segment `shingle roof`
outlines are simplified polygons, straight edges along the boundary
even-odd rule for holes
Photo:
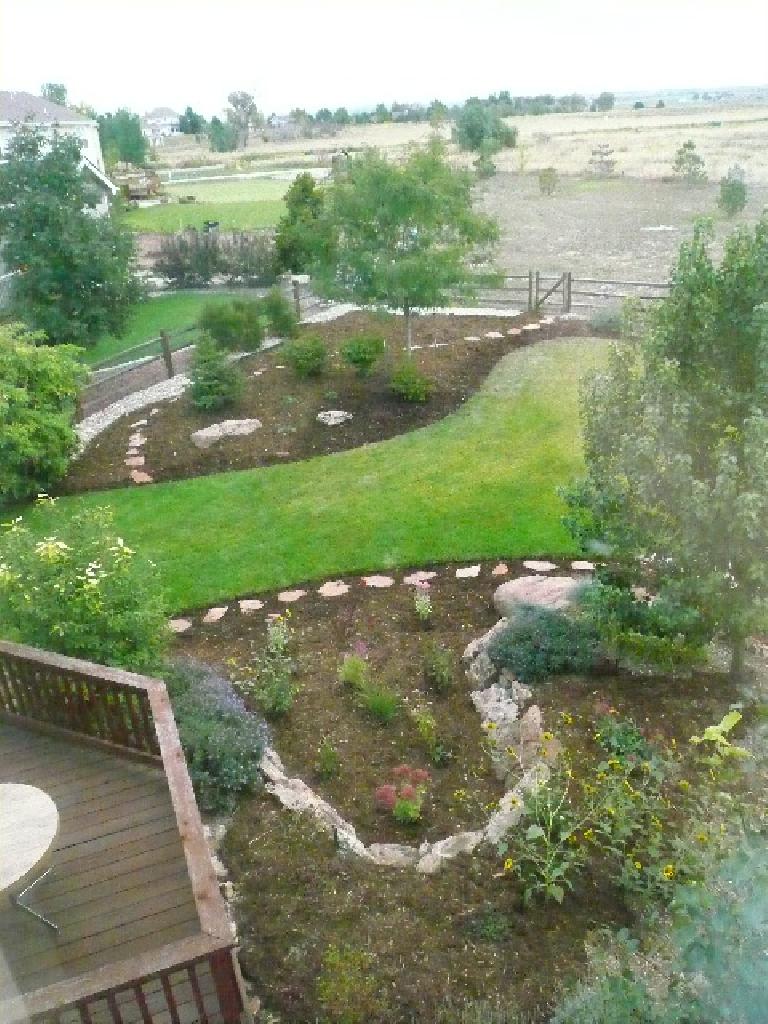
[[[52,102],[25,92],[0,91],[0,123],[15,122],[20,122],[30,118],[38,124],[67,123],[92,123],[92,119],[84,115]]]
[[[173,119],[177,119],[181,116],[172,109],[168,107],[158,107],[144,115],[144,120],[161,118],[165,119],[169,118]]]

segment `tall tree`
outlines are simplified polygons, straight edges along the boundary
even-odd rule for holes
[[[142,291],[132,271],[133,237],[109,217],[95,217],[92,212],[98,197],[86,171],[81,169],[80,142],[72,137],[55,135],[50,140],[33,127],[23,126],[4,151],[5,161],[0,167],[0,242],[6,266],[20,272],[12,278],[11,312],[37,330],[44,331],[49,341],[87,344],[106,332],[121,334]]]
[[[179,119],[179,131],[184,134],[199,135],[205,131],[206,125],[205,118],[192,110],[191,106],[187,106],[184,112]]]
[[[49,82],[44,84],[41,88],[41,96],[49,101],[64,107],[67,107],[67,90],[66,86],[60,83]]]
[[[650,331],[639,345],[625,344],[615,349],[608,365],[587,384],[582,409],[585,431],[586,478],[566,491],[572,530],[586,546],[599,541],[626,583],[644,583],[675,605],[694,609],[712,633],[720,633],[730,645],[732,674],[741,673],[745,638],[759,622],[768,598],[768,365],[768,217],[751,232],[743,228],[728,239],[719,267],[710,256],[711,231],[699,224],[692,242],[683,246],[673,275],[670,297],[663,304]]]
[[[408,349],[411,343],[411,313],[421,307],[443,306],[452,290],[470,291],[474,278],[467,259],[478,247],[490,245],[498,236],[496,225],[488,218],[473,212],[471,197],[472,178],[468,173],[452,169],[445,159],[444,147],[435,139],[426,150],[413,150],[403,164],[395,166],[373,149],[347,162],[325,193],[323,210],[314,227],[313,276],[318,288],[330,296],[348,296],[361,303],[381,304],[404,311]]]
[[[595,106],[598,111],[609,111],[613,109],[615,104],[615,95],[611,92],[604,91],[594,100]]]
[[[142,132],[139,116],[125,109],[120,109],[115,113],[109,113],[99,116],[98,121],[100,139],[105,161],[108,166],[123,162],[142,167],[146,161],[148,149],[148,143]]]
[[[229,152],[235,150],[237,146],[237,132],[230,124],[223,122],[215,115],[211,120],[208,131],[210,147],[214,152]]]
[[[258,111],[253,96],[243,91],[235,91],[228,96],[229,107],[226,112],[228,122],[237,133],[238,143],[239,148],[245,149],[248,142],[250,128],[262,127],[264,123],[263,115]]]
[[[311,174],[304,172],[296,176],[285,196],[286,212],[278,224],[275,236],[276,259],[279,270],[294,273],[303,273],[307,271],[312,257],[312,236],[316,222],[322,211],[323,205],[323,195]]]

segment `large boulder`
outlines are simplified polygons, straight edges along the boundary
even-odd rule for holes
[[[201,449],[206,449],[223,438],[235,436],[247,436],[263,426],[259,419],[243,419],[241,420],[227,420],[196,431],[191,434],[191,439],[195,446]]]
[[[570,576],[554,576],[532,575],[517,578],[501,584],[496,590],[493,597],[494,606],[502,616],[511,617],[521,605],[528,605],[555,610],[563,610],[573,602],[579,590],[585,585],[583,581]]]

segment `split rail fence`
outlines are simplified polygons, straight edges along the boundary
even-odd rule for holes
[[[558,309],[562,314],[604,308],[620,304],[626,298],[636,298],[645,302],[660,301],[668,296],[669,282],[625,281],[608,279],[576,278],[570,270],[558,275],[544,274],[537,270],[531,270],[526,274],[504,273],[502,287],[484,290],[480,297],[483,303],[516,308],[524,307],[530,312]]]

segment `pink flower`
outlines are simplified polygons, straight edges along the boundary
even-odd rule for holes
[[[404,784],[400,790],[400,798],[406,800],[411,801],[417,799],[417,791],[413,785],[409,784]]]
[[[424,769],[418,768],[412,770],[411,775],[411,781],[416,785],[425,783],[430,780],[429,772]]]
[[[352,650],[354,654],[362,658],[366,658],[369,650],[367,643],[363,640],[356,640],[352,645]]]
[[[392,776],[397,779],[411,778],[412,770],[407,764],[401,764],[392,770]]]
[[[381,786],[376,789],[374,794],[375,804],[378,808],[391,811],[395,806],[397,799],[397,791],[395,786],[391,784],[387,784]]]
[[[415,586],[418,590],[425,591],[425,592],[430,590],[430,585],[428,581],[420,580],[415,583]]]

